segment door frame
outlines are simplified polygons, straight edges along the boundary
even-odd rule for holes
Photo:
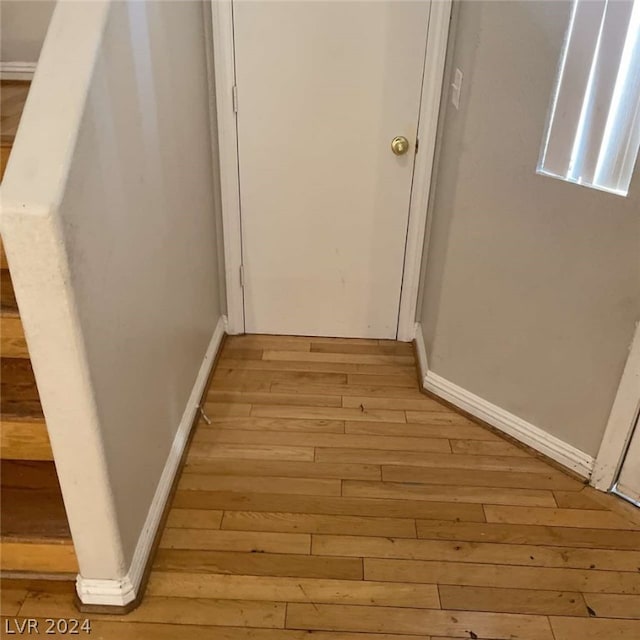
[[[610,491],[615,485],[629,445],[640,409],[640,322],[638,322],[625,366],[613,404],[600,448],[596,458],[590,484],[601,491]]]
[[[452,0],[431,0],[423,74],[418,126],[419,147],[415,158],[411,191],[398,320],[397,340],[412,341],[415,336],[415,322],[429,195],[431,189],[438,117],[443,90],[443,80],[452,4]],[[227,302],[228,334],[244,334],[245,324],[242,279],[242,238],[238,149],[237,113],[235,95],[235,61],[232,0],[211,0],[212,40],[209,44],[213,49],[220,172],[225,272]]]

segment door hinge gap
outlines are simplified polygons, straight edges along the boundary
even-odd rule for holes
[[[242,265],[240,265],[239,270],[240,287],[244,288],[244,266]]]
[[[238,100],[237,85],[232,86],[232,97],[233,109],[234,113],[238,113]]]

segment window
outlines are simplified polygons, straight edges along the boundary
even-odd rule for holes
[[[537,173],[622,195],[627,195],[640,145],[640,0],[574,0],[570,20],[560,61],[557,81],[553,94]]]

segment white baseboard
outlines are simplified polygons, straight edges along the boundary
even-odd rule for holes
[[[31,80],[34,74],[37,64],[36,62],[0,62],[0,80]]]
[[[220,317],[208,347],[175,437],[161,476],[143,528],[138,540],[129,571],[122,579],[109,580],[84,578],[78,574],[76,581],[76,589],[81,602],[85,604],[123,606],[133,601],[137,596],[153,545],[179,465],[189,438],[191,428],[213,364],[225,333],[226,317]]]
[[[425,389],[530,447],[570,469],[581,476],[587,478],[591,475],[594,465],[594,458],[532,424],[472,393],[452,382],[429,370],[425,345],[419,324],[416,331],[416,344],[423,385]]]

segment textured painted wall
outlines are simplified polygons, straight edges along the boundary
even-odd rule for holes
[[[537,175],[535,170],[570,6],[568,2],[511,2],[459,2],[449,57],[450,72],[458,66],[465,74],[459,112],[446,99],[432,207],[431,236],[427,248],[420,319],[428,352],[430,368],[443,377],[539,427],[591,455],[596,455],[640,312],[640,171],[637,167],[627,199]]]

